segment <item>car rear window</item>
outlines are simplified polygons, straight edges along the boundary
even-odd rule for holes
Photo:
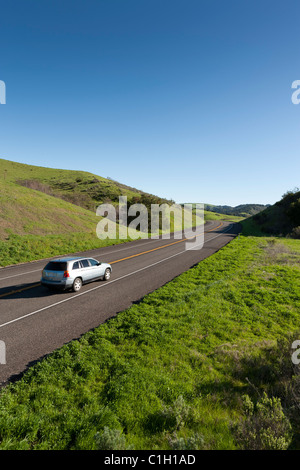
[[[67,263],[65,262],[50,262],[46,265],[45,270],[58,271],[65,271],[67,268]]]

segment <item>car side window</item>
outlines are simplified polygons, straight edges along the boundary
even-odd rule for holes
[[[98,265],[98,261],[97,261],[93,259],[90,259],[88,260],[91,266],[97,266]]]
[[[86,258],[85,260],[81,260],[81,263],[82,267],[85,267],[83,268],[88,267],[90,266],[89,263],[89,262]]]
[[[74,263],[73,266],[73,271],[75,269],[79,269],[79,262],[78,261]]]

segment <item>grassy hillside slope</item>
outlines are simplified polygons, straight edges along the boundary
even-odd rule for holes
[[[112,242],[110,241],[100,241],[96,236],[96,226],[99,220],[95,213],[59,198],[47,194],[41,191],[27,188],[16,184],[14,179],[19,177],[17,165],[5,165],[6,169],[11,167],[11,172],[4,173],[5,178],[0,179],[0,265],[5,266],[11,264],[33,260],[65,253],[99,247]]]
[[[300,192],[298,188],[293,191],[289,191],[283,195],[281,200],[277,202],[263,211],[249,218],[245,223],[245,228],[258,235],[265,235],[288,236],[294,238],[300,238]]]
[[[148,197],[162,201],[171,202],[166,200],[120,183],[88,172],[56,169],[23,164],[6,160],[0,159],[0,171],[1,179],[6,183],[11,183],[21,185],[31,189],[40,191],[51,196],[57,197],[94,212],[99,204],[103,202],[107,202],[118,203],[119,195],[127,196],[129,203],[135,198],[139,199]]]
[[[172,204],[173,202],[124,185],[120,183],[85,172],[54,169],[27,165],[0,159],[0,266],[22,262],[100,247],[124,241],[125,240],[98,240],[96,233],[96,228],[100,219],[96,215],[96,208],[102,203],[119,204],[119,196],[127,196],[128,204],[135,203],[143,203],[149,210],[152,204]],[[175,225],[173,229],[177,230],[181,227]],[[170,220],[174,220],[173,214]]]

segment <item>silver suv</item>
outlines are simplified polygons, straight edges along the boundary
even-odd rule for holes
[[[73,258],[61,258],[50,261],[44,268],[42,273],[41,284],[49,288],[58,288],[63,290],[70,289],[77,293],[81,288],[83,284],[102,279],[106,281],[110,279],[112,269],[110,264],[102,263],[92,258],[75,257]]]

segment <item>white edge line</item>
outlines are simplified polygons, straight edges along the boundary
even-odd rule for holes
[[[105,283],[105,284],[98,286],[83,292],[76,295],[50,305],[12,320],[0,325],[0,328],[21,320],[28,317],[38,313],[56,306],[91,292],[109,285],[112,283],[119,281],[125,278],[135,274],[149,268],[168,260],[181,254],[185,253],[191,250],[184,250],[180,252],[163,259],[150,265],[144,267],[113,280]],[[226,229],[226,230],[212,238],[207,241],[210,241],[222,235],[228,231],[232,224]]]

